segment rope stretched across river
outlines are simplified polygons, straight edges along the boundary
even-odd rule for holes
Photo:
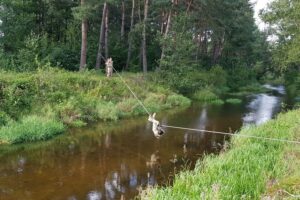
[[[285,142],[289,143],[300,144],[300,141],[289,140],[277,138],[264,137],[251,135],[238,134],[223,132],[217,131],[213,131],[198,129],[189,128],[173,126],[165,125],[161,125],[162,127],[169,128],[185,130],[188,130],[198,132],[212,133],[225,135],[236,136],[245,137],[249,138],[260,139],[274,141]]]
[[[176,129],[193,131],[197,132],[201,132],[217,134],[234,136],[238,136],[243,137],[256,139],[261,140],[275,141],[280,142],[290,143],[300,145],[300,141],[283,139],[279,138],[275,138],[258,136],[241,134],[240,133],[238,134],[230,133],[218,131],[214,131],[198,129],[182,127],[166,125],[161,125],[162,127]],[[114,67],[112,67],[121,80],[132,94],[137,100],[140,105],[141,105],[148,115],[151,115],[147,108],[146,107],[143,103],[133,91],[123,78]]]

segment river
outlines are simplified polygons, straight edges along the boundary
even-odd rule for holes
[[[156,139],[151,131],[151,124],[147,122],[147,116],[108,123],[99,123],[83,128],[69,130],[68,133],[49,141],[30,144],[9,146],[0,146],[0,200],[14,200],[18,199],[27,200],[35,199],[70,200],[86,199],[90,200],[111,199],[130,199],[137,195],[140,189],[148,185],[159,185],[163,186],[172,183],[174,174],[183,169],[192,169],[197,159],[201,158],[204,154],[217,153],[224,147],[224,141],[228,140],[225,136],[216,134],[170,129],[166,129],[166,133],[161,139]],[[274,117],[281,109],[281,103],[285,101],[285,92],[282,86],[277,87],[266,85],[271,92],[244,97],[242,104],[234,105],[229,104],[219,105],[203,105],[194,103],[190,108],[159,113],[158,118],[164,124],[201,129],[230,132],[235,132],[243,126],[254,124],[258,125],[264,123]]]

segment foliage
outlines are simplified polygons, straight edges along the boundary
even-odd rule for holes
[[[242,100],[241,99],[233,98],[228,98],[230,99],[226,99],[226,103],[233,104],[241,104],[242,102]]]
[[[97,104],[96,109],[98,114],[98,118],[103,120],[105,121],[110,120],[114,120],[114,121],[118,120],[120,116],[119,112],[120,112],[112,102],[106,102],[104,101]]]
[[[171,107],[180,106],[189,106],[191,103],[191,101],[187,98],[181,95],[173,94],[168,96],[166,101],[166,105],[171,108]]]
[[[7,125],[11,120],[12,119],[8,116],[10,115],[8,115],[4,112],[0,111],[0,127],[3,126]]]
[[[141,199],[199,199],[199,196],[208,199],[261,199],[266,190],[269,181],[280,179],[284,175],[286,176],[284,180],[288,181],[290,177],[290,184],[299,185],[299,180],[298,165],[299,157],[291,156],[297,159],[297,162],[291,162],[287,165],[283,159],[287,159],[288,155],[294,155],[295,150],[299,149],[297,145],[287,145],[282,142],[278,142],[246,138],[242,137],[234,137],[232,143],[231,148],[229,151],[217,156],[213,155],[206,156],[203,160],[199,160],[194,170],[182,172],[176,176],[173,186],[164,188],[156,188],[145,191],[144,195]],[[240,134],[264,137],[286,139],[291,139],[299,137],[299,131],[296,130],[300,123],[300,117],[299,119],[300,110],[295,110],[279,116],[278,118],[258,127],[244,128]],[[293,193],[299,193],[299,188],[293,187],[283,188]],[[276,190],[280,191],[281,187]]]
[[[207,103],[209,103],[215,105],[223,105],[225,102],[221,99],[215,99],[217,100],[213,100]]]
[[[262,14],[264,21],[270,24],[269,33],[273,35],[273,38],[277,36],[277,40],[273,47],[273,60],[279,70],[283,70],[289,67],[299,66],[300,62],[300,33],[299,29],[300,11],[300,2],[297,0],[276,0],[271,2],[268,8]]]
[[[121,38],[120,31],[122,23],[122,1],[111,0],[107,1],[86,0],[83,5],[78,1],[41,0],[37,1],[31,0],[26,1],[16,0],[1,0],[0,15],[1,20],[0,29],[0,68],[21,71],[28,71],[33,70],[48,63],[52,66],[57,66],[70,70],[78,70],[81,46],[81,28],[80,24],[83,18],[88,21],[88,39],[87,66],[94,69],[98,49],[99,31],[104,3],[107,2],[109,13],[108,19],[109,25],[108,44],[109,56],[113,57],[116,68],[121,70],[126,64],[129,42],[131,46],[131,57],[129,61],[128,71],[141,71],[141,43],[143,26],[142,17],[144,3],[139,1],[135,2],[132,28],[130,23],[132,5],[132,1],[125,1],[125,34]],[[163,71],[182,77],[184,84],[176,86],[182,93],[190,82],[184,80],[187,76],[182,76],[188,71],[208,69],[215,65],[219,64],[225,69],[240,65],[252,67],[258,62],[266,64],[267,46],[265,38],[255,27],[252,8],[249,2],[245,0],[230,1],[226,2],[221,0],[199,1],[193,1],[192,7],[187,0],[186,3],[174,1],[162,0],[150,2],[148,23],[146,23],[147,51],[149,70],[155,70],[159,68]],[[169,23],[167,32],[168,14],[170,13]]]
[[[55,120],[68,126],[74,127],[83,126],[90,122],[101,120],[105,121],[110,120],[117,120],[121,118],[147,114],[144,109],[128,90],[121,79],[118,77],[107,78],[102,74],[92,71],[87,71],[83,73],[69,72],[63,70],[50,68],[45,68],[32,73],[1,72],[0,81],[0,103],[1,107],[0,116],[0,126],[6,126],[7,131],[12,129],[11,133],[18,132],[19,122],[21,125],[24,117],[32,115],[37,116],[43,116],[42,120]],[[141,75],[127,73],[122,75],[124,79],[143,102],[149,112],[157,112],[163,109],[190,105],[190,100],[180,95],[175,94],[170,90],[156,84],[153,81],[146,79]],[[35,123],[33,119],[27,120],[26,124]],[[17,122],[11,122],[13,118]]]
[[[211,91],[211,89],[207,89],[209,88],[201,90],[200,90],[196,92],[193,96],[193,99],[204,102],[208,102],[213,101],[218,99],[218,96]]]
[[[249,85],[249,83],[257,82],[256,81],[256,79],[255,74],[253,70],[243,66],[239,66],[241,67],[236,67],[232,69],[228,72],[229,77],[228,78],[228,85],[232,90],[236,90],[241,87]]]
[[[62,123],[52,119],[46,119],[39,116],[28,116],[18,121],[20,122],[14,122],[9,125],[1,127],[0,130],[0,143],[6,143],[13,144],[27,142],[32,142],[40,140],[46,140],[53,137],[54,136],[63,132],[64,131],[64,127]]]

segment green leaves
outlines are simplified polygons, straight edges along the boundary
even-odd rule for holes
[[[299,27],[300,21],[300,2],[296,0],[275,0],[270,4],[269,8],[262,13],[263,20],[269,24],[270,24],[269,31],[273,36],[275,35],[278,39],[273,48],[273,60],[279,69],[286,69],[295,65],[299,66],[300,62],[300,31]]]

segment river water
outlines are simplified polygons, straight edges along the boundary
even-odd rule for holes
[[[166,129],[166,133],[161,139],[156,139],[151,131],[151,125],[147,121],[147,116],[113,123],[102,123],[91,125],[87,128],[73,129],[67,133],[50,141],[23,145],[5,146],[0,146],[0,199],[6,200],[57,199],[75,200],[84,199],[92,200],[105,199],[130,199],[137,195],[140,188],[150,185],[167,185],[171,183],[176,172],[185,169],[192,169],[197,159],[208,153],[218,153],[223,147],[224,141],[229,139],[221,135],[171,129]],[[259,125],[273,118],[281,110],[281,103],[285,101],[285,92],[283,86],[275,87],[266,84],[272,92],[244,97],[242,104],[236,105],[224,104],[219,106],[195,104],[186,109],[158,113],[158,118],[164,124],[201,129],[230,132],[238,131],[242,126],[254,124]]]

